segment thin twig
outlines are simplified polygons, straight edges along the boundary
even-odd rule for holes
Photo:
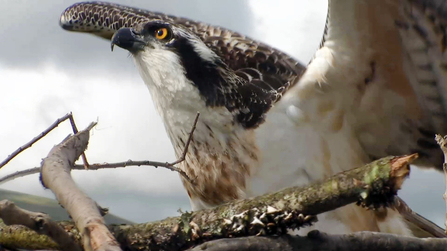
[[[182,170],[178,168],[174,168],[165,162],[149,161],[146,160],[140,161],[127,160],[127,161],[112,163],[99,163],[89,164],[89,168],[87,169],[84,168],[84,165],[80,165],[78,164],[73,166],[71,170],[93,170],[113,168],[123,168],[133,166],[144,166],[163,167],[173,171],[177,172],[189,181],[193,183],[194,181]],[[27,176],[33,174],[39,173],[41,169],[40,167],[34,167],[26,170],[18,171],[0,178],[0,184],[22,177]]]
[[[177,167],[175,165],[180,163],[184,161],[186,157],[190,143],[191,143],[193,136],[193,134],[196,128],[200,114],[198,111],[197,114],[190,132],[184,149],[181,157],[177,160],[171,163],[166,162],[164,165],[157,165],[163,167],[164,167],[172,171],[175,171],[179,173],[187,180],[192,184],[195,184],[194,180],[189,177],[184,171]]]
[[[178,159],[178,160],[171,163],[165,163],[171,166],[173,166],[184,161],[186,157],[190,143],[193,137],[193,134],[196,128],[200,114],[198,111],[191,130],[188,138],[183,152],[181,158]]]
[[[157,168],[159,167],[163,167],[172,171],[178,172],[181,175],[186,179],[193,184],[194,184],[194,180],[189,177],[183,170],[166,162],[148,161],[135,161],[130,160],[122,162],[95,164],[90,164],[88,170],[93,170],[109,168],[123,168],[129,166],[152,166]],[[82,169],[80,165],[75,165],[73,169],[78,170]],[[2,181],[2,179],[0,179],[0,184]]]
[[[74,120],[74,117],[72,116],[69,117],[70,121],[74,134],[78,133],[78,130]],[[83,152],[81,156],[83,160],[84,165],[84,169],[88,169],[89,165],[89,164],[86,157],[85,152]]]
[[[30,141],[25,144],[9,155],[4,161],[0,163],[0,168],[1,168],[14,158],[16,156],[26,149],[30,147],[35,143],[46,135],[64,121],[72,117],[72,113],[71,112],[58,119],[44,131]]]
[[[141,166],[145,165],[157,167],[163,167],[173,171],[177,172],[185,178],[189,182],[193,184],[195,183],[193,179],[187,175],[184,171],[177,167],[175,165],[180,163],[184,161],[186,157],[188,150],[190,144],[192,140],[194,132],[196,128],[200,114],[198,111],[195,119],[187,140],[186,144],[181,157],[177,160],[171,163],[167,162],[145,161],[134,161],[130,160],[123,162],[113,163],[95,164],[89,165],[89,169],[93,170],[97,169],[106,168],[113,168],[131,166]]]
[[[4,177],[0,178],[0,184],[13,180],[17,178],[23,177],[29,175],[39,173],[41,169],[40,167],[35,167],[33,168],[24,170],[15,172]]]
[[[167,162],[147,161],[134,161],[130,160],[122,162],[112,163],[103,163],[89,164],[85,158],[84,161],[84,165],[74,165],[71,170],[95,170],[109,168],[117,168],[131,166],[146,166],[163,167],[173,171],[177,172],[181,175],[192,184],[194,184],[194,180],[185,173],[184,171],[177,167],[175,165],[185,160],[188,149],[193,137],[193,134],[196,128],[200,114],[197,113],[193,126],[191,130],[181,157],[177,160],[171,163]],[[33,168],[15,172],[4,177],[0,179],[0,184],[17,178],[41,172],[40,171],[40,167],[35,167]],[[74,123],[72,123],[73,129],[77,131],[77,129]],[[92,128],[86,128],[89,130]],[[88,168],[85,168],[87,164]],[[95,123],[93,126],[97,124]]]
[[[72,129],[74,134],[78,133],[78,131],[72,114],[71,112],[58,119],[51,125],[37,136],[30,141],[25,144],[9,155],[5,160],[0,163],[0,169],[8,163],[16,156],[26,149],[31,147],[32,145],[45,136],[54,129],[60,124],[66,120],[69,119]],[[88,162],[84,152],[82,156],[85,168],[88,168]],[[21,175],[23,174],[22,172]]]
[[[93,129],[98,123],[99,122],[93,122],[89,124],[89,126],[85,127],[87,128],[83,130],[85,131],[89,131]]]
[[[443,137],[441,135],[437,134],[435,135],[435,139],[440,147],[444,154],[444,160],[443,167],[445,179],[446,189],[443,195],[443,199],[445,200],[446,205],[446,212],[447,211],[447,139],[447,135]],[[445,225],[447,228],[447,212],[446,213],[446,216]],[[446,235],[447,233],[447,229],[446,230]]]

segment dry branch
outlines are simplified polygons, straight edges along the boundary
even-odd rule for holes
[[[89,131],[97,123],[92,123],[88,128],[74,135],[67,138],[60,144],[54,147],[46,158],[42,161],[41,178],[42,184],[47,188],[51,189],[59,202],[68,212],[74,221],[82,236],[83,246],[85,250],[120,250],[119,244],[116,241],[113,236],[108,230],[95,202],[81,191],[76,185],[72,179],[70,174],[71,168],[74,163],[85,150],[87,148],[89,137]]]
[[[4,200],[0,202],[0,217],[6,225],[20,225],[25,226],[37,232],[38,233],[46,235],[56,242],[62,250],[73,251],[80,251],[81,249],[61,226],[51,220],[47,214],[28,211],[20,208],[10,201]],[[7,245],[7,243],[2,243],[3,245]]]
[[[108,227],[124,249],[137,250],[178,250],[185,249],[209,240],[250,235],[279,234],[286,233],[286,229],[297,228],[310,223],[314,219],[312,216],[355,202],[368,207],[375,207],[388,204],[393,201],[394,196],[409,172],[409,163],[417,156],[412,155],[401,157],[389,157],[378,160],[362,167],[338,174],[321,183],[310,185],[302,188],[295,187],[251,199],[235,201],[215,208],[189,213],[184,213],[179,217],[170,218],[157,222],[143,224],[112,226]],[[0,244],[2,240],[0,235]]]
[[[163,167],[169,169],[169,170],[177,172],[190,182],[194,184],[194,180],[190,177],[182,170],[178,168],[170,163],[166,162],[150,161],[147,160],[139,161],[128,160],[126,161],[111,163],[99,163],[89,164],[87,169],[85,165],[81,165],[77,164],[72,167],[72,170],[92,170],[107,169],[122,168],[134,166],[142,166]],[[39,173],[41,172],[41,167],[35,167],[33,168],[27,169],[15,172],[0,178],[0,184],[5,183],[12,180],[26,176]]]
[[[414,237],[407,237],[390,234],[367,232],[360,232],[342,235],[330,235],[313,230],[306,237],[285,235],[277,237],[247,237],[210,241],[193,248],[191,251],[252,251],[250,250],[265,251],[277,250],[286,251],[311,251],[315,250],[324,251],[356,251],[360,250],[365,251],[397,251],[401,250],[410,251],[442,251],[446,250],[447,244],[447,239],[431,238],[427,238],[423,239]]]
[[[122,162],[115,163],[111,163],[95,164],[89,166],[89,169],[95,169],[114,168],[130,166],[146,166],[163,167],[176,172],[183,176],[186,180],[192,184],[196,181],[190,177],[181,169],[175,166],[176,165],[184,161],[186,157],[188,150],[190,144],[199,119],[200,113],[198,112],[196,116],[194,121],[186,143],[181,157],[177,160],[171,163],[167,162],[145,161],[134,161],[130,160]]]
[[[190,132],[181,157],[175,161],[170,163],[168,162],[146,161],[135,161],[129,160],[121,162],[113,163],[104,163],[88,164],[85,154],[83,152],[82,155],[84,165],[73,165],[71,169],[74,170],[94,170],[110,168],[123,168],[129,166],[144,166],[163,167],[173,171],[177,172],[181,175],[188,181],[193,185],[195,181],[190,177],[182,170],[175,166],[185,160],[188,150],[191,141],[200,115],[198,112],[197,114]],[[41,172],[41,167],[34,167],[26,170],[18,171],[0,178],[0,184],[14,179]],[[78,132],[72,116],[68,113],[66,116],[70,115],[70,119],[73,131],[76,133]],[[56,123],[61,123],[64,117],[57,120],[50,128],[54,128]]]

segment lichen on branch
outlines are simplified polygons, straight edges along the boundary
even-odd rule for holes
[[[279,235],[285,233],[287,229],[299,228],[312,223],[315,219],[314,215],[329,211],[356,202],[360,205],[370,208],[385,206],[392,202],[396,193],[409,173],[409,164],[417,155],[411,155],[400,157],[385,157],[359,168],[340,173],[322,182],[303,187],[294,187],[250,199],[238,200],[210,209],[189,213],[187,212],[178,217],[173,217],[150,223],[131,225],[108,226],[123,249],[156,250],[180,250],[188,248],[208,240],[232,237],[255,235]],[[78,234],[75,228],[65,226],[66,231],[73,231],[74,236]],[[0,231],[15,231],[7,227],[0,227]]]

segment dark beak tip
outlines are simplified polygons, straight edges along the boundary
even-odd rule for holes
[[[120,40],[119,33],[120,32],[122,32],[121,29],[117,31],[113,34],[113,35],[111,39],[111,51],[115,50],[114,49],[115,44],[116,45],[119,46],[120,43],[119,38]]]
[[[140,41],[140,39],[135,33],[132,28],[126,27],[124,27],[115,32],[116,33],[112,36],[111,43],[111,50],[113,51],[115,45],[124,49],[128,50],[132,50],[135,45],[136,42]]]

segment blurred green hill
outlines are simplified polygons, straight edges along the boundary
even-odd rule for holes
[[[65,220],[69,220],[69,217],[66,211],[60,206],[56,200],[51,199],[43,197],[26,194],[8,190],[0,189],[0,200],[6,199],[13,202],[18,206],[24,209],[36,212],[43,212],[49,214],[52,220],[58,221]],[[127,220],[119,217],[112,214],[107,214],[104,218],[107,224],[133,224],[133,222]]]

